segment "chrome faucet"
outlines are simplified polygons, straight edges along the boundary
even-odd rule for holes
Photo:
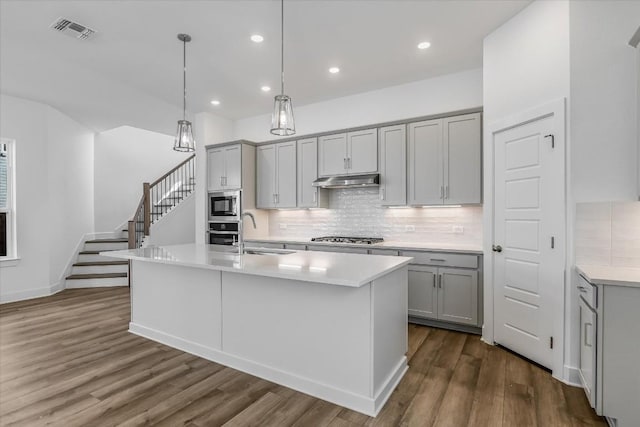
[[[255,218],[253,214],[249,212],[245,212],[241,214],[240,219],[241,228],[239,233],[238,234],[238,245],[239,253],[241,256],[244,252],[244,248],[243,227],[243,222],[242,217],[246,216],[250,217],[253,225],[253,229],[257,229]]]

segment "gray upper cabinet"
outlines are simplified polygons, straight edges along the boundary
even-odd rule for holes
[[[378,160],[377,129],[368,129],[366,130],[324,136],[320,137],[318,142],[319,168],[319,175],[323,176],[370,173],[378,171]]]
[[[406,131],[406,124],[386,127],[378,129],[379,157],[380,184],[379,193],[382,206],[406,205],[407,201],[407,154]]]
[[[476,113],[443,119],[444,141],[444,183],[445,187],[444,204],[474,204],[481,203],[481,122],[480,114]]]
[[[242,146],[240,144],[216,148],[207,149],[208,191],[220,191],[238,189],[242,188]]]
[[[470,114],[409,124],[409,156],[408,177],[409,197],[408,204],[413,205],[464,204],[477,204],[481,202],[481,121],[479,113]]]
[[[370,129],[359,131],[347,133],[347,144],[348,154],[347,158],[348,174],[374,173],[378,171],[378,156],[377,129]]]
[[[296,207],[296,142],[285,142],[283,143],[273,144],[257,147],[256,163],[257,181],[257,185],[256,202],[257,208],[267,209],[280,208],[292,208]]]
[[[438,119],[408,124],[409,139],[408,186],[408,205],[434,205],[443,203],[443,175],[442,142],[443,133],[442,128],[442,120]]]
[[[318,142],[319,168],[319,172],[320,176],[326,176],[346,174],[348,170],[347,165],[347,133],[331,135],[320,137]]]
[[[317,137],[297,141],[297,207],[304,208],[326,207],[328,203],[326,191],[313,186],[313,182],[318,178],[318,150]]]

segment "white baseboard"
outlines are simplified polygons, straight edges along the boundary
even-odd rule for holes
[[[580,379],[579,368],[575,367],[564,365],[563,374],[562,378],[559,379],[566,384],[577,387],[583,387]]]
[[[371,397],[357,394],[320,383],[309,378],[303,377],[230,354],[220,350],[208,347],[134,323],[129,323],[129,332],[152,340],[206,359],[293,389],[370,416],[375,417],[387,400],[408,369],[406,357],[401,360],[388,378],[376,397]]]
[[[63,290],[64,289],[63,282],[58,282],[50,286],[32,289],[4,294],[0,294],[0,304],[2,304],[20,301],[50,296]]]

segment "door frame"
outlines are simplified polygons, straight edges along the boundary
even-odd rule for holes
[[[554,316],[553,331],[554,342],[552,368],[553,377],[566,382],[567,375],[564,368],[565,336],[565,316],[566,284],[571,282],[567,277],[567,272],[571,270],[567,265],[572,246],[568,244],[570,236],[568,224],[568,217],[571,213],[568,187],[570,174],[568,160],[566,112],[566,98],[560,98],[527,110],[519,112],[492,122],[484,127],[483,180],[484,203],[483,208],[483,239],[484,293],[483,297],[484,315],[484,323],[482,331],[482,340],[489,344],[494,345],[494,263],[495,259],[492,249],[494,233],[494,216],[495,206],[494,185],[495,175],[494,152],[494,139],[496,133],[551,115],[555,116],[553,132],[559,147],[564,147],[564,181],[563,185],[565,198],[563,226],[564,226],[564,276],[563,290],[559,299],[554,301],[552,311]]]

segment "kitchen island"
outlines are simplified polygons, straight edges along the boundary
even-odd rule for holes
[[[275,253],[258,252],[242,255],[215,251],[210,245],[188,244],[111,252],[107,256],[131,260],[131,313],[130,332],[372,416],[378,413],[407,369],[407,266],[412,258],[322,252],[282,251]]]

